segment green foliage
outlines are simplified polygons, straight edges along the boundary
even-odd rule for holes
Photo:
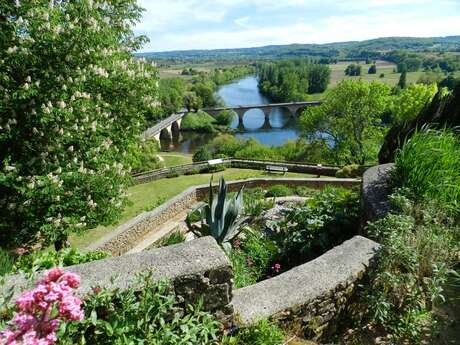
[[[375,74],[377,73],[377,69],[375,64],[374,64],[370,66],[368,70],[368,74]]]
[[[215,344],[219,331],[219,323],[209,314],[200,310],[200,306],[188,306],[187,313],[183,316],[177,312],[176,306],[177,302],[169,284],[164,282],[154,283],[152,278],[149,274],[139,277],[138,286],[125,290],[117,289],[113,290],[99,289],[87,298],[84,303],[85,317],[84,321],[71,323],[60,329],[59,344],[65,345],[76,344],[120,345],[131,344],[149,344],[156,345],[169,344],[173,345],[206,344]]]
[[[185,241],[186,237],[184,233],[179,230],[173,232],[167,236],[161,239],[156,245],[156,247],[164,247],[181,243]]]
[[[246,227],[244,230],[244,236],[240,239],[233,241],[233,249],[229,253],[229,257],[232,264],[234,275],[234,283],[236,288],[239,288],[251,285],[261,280],[266,277],[272,264],[278,256],[278,248],[274,241],[270,239],[259,231]]]
[[[2,167],[0,171],[0,242],[9,246],[31,245],[40,242],[45,246],[66,238],[70,232],[94,227],[101,223],[106,224],[118,219],[126,200],[124,191],[129,183],[129,149],[134,149],[144,126],[145,116],[157,112],[157,71],[154,66],[132,56],[131,52],[141,47],[146,38],[134,36],[131,26],[141,18],[142,10],[134,0],[127,0],[102,3],[98,1],[51,1],[36,1],[6,2],[1,2],[2,23],[0,33],[0,77],[2,88],[0,103],[0,160]]]
[[[225,110],[220,112],[214,117],[216,124],[222,126],[226,127],[230,127],[234,117],[236,116],[234,112],[229,110]]]
[[[258,217],[265,211],[274,207],[274,199],[266,199],[265,194],[261,189],[257,189],[255,190],[247,190],[244,196],[244,211],[245,215],[253,217]]]
[[[189,113],[183,117],[181,124],[181,130],[185,131],[206,132],[211,132],[209,133],[215,132],[214,124],[216,123],[216,120],[210,115],[203,111],[199,111],[196,113]]]
[[[427,85],[423,84],[411,84],[404,89],[396,96],[392,97],[389,111],[391,112],[393,124],[398,124],[404,122],[410,121],[417,117],[425,107],[431,103],[438,90],[436,84]]]
[[[197,111],[203,107],[203,103],[201,99],[193,92],[186,92],[184,95],[184,104],[186,108],[189,112],[193,111]]]
[[[350,76],[360,76],[362,71],[362,67],[359,63],[357,64],[353,64],[355,63],[348,65],[346,69],[345,70],[345,75]]]
[[[439,131],[426,129],[416,133],[404,144],[403,148],[396,153],[395,162],[395,168],[393,174],[393,183],[397,186],[408,189],[415,199],[421,199],[432,200],[440,204],[442,208],[455,214],[459,214],[460,196],[460,144],[456,135],[450,130],[445,129]]]
[[[358,193],[347,189],[328,187],[322,191],[314,194],[310,197],[302,207],[296,208],[286,212],[285,217],[278,225],[278,241],[281,246],[283,255],[288,262],[302,262],[306,259],[310,259],[342,242],[356,233],[359,225],[360,204]]]
[[[191,91],[195,93],[197,97],[201,100],[201,103],[203,107],[212,107],[217,105],[216,99],[215,99],[214,95],[215,89],[215,85],[212,81],[204,80],[203,81],[195,82],[192,86]]]
[[[163,118],[178,111],[183,108],[185,102],[184,97],[186,89],[186,85],[183,79],[179,78],[168,78],[164,79],[160,79],[159,90],[160,99]]]
[[[284,185],[277,185],[270,187],[265,194],[265,197],[281,197],[288,196],[293,194],[293,191],[288,186]]]
[[[233,336],[226,336],[222,341],[222,345],[279,345],[283,343],[285,335],[281,329],[277,325],[266,320],[262,320],[256,324],[246,328],[242,328],[238,330],[237,334]]]
[[[129,156],[129,165],[132,169],[132,173],[138,173],[158,169],[162,167],[161,162],[158,157],[159,149],[159,143],[155,140],[147,140],[145,141],[141,141],[140,144],[136,144],[134,149],[130,150],[131,154]]]
[[[289,161],[293,161],[323,162],[331,159],[327,154],[327,144],[320,142],[307,143],[303,138],[295,141],[289,141],[282,145],[277,147],[271,147],[264,145],[253,139],[244,140],[228,134],[224,134],[218,136],[211,141],[205,148],[211,152],[213,158],[228,157],[251,159],[280,160]]]
[[[439,209],[428,203],[416,204],[400,194],[396,194],[392,196],[397,213],[388,215],[384,218],[369,225],[368,234],[382,245],[377,268],[370,276],[370,283],[362,292],[362,306],[357,308],[365,311],[366,316],[376,324],[392,335],[394,339],[399,341],[404,340],[417,344],[433,330],[435,323],[433,316],[430,312],[434,306],[444,301],[443,288],[447,280],[449,270],[456,261],[456,253],[459,249],[459,229],[449,217]]]
[[[363,173],[366,168],[356,164],[351,164],[353,165],[348,165],[343,167],[339,170],[337,171],[336,176],[336,177],[341,178],[352,178],[361,177]]]
[[[213,159],[213,155],[209,149],[210,148],[206,145],[205,145],[201,147],[194,153],[193,158],[193,162],[204,162]]]
[[[47,250],[49,251],[37,251],[27,254],[19,256],[15,261],[13,271],[32,272],[49,269],[55,267],[65,267],[89,262],[106,258],[110,256],[108,253],[97,251],[84,253],[74,248],[66,248],[59,251]]]
[[[317,190],[307,187],[296,187],[295,190],[295,194],[302,197],[309,197],[313,195],[318,192]]]
[[[208,203],[201,205],[196,209],[187,215],[186,223],[190,230],[199,236],[213,236],[219,244],[221,244],[227,250],[229,246],[229,242],[233,240],[241,231],[241,225],[243,220],[240,216],[243,210],[243,189],[242,187],[236,195],[227,198],[228,191],[227,186],[223,177],[220,177],[217,194],[214,193],[211,179],[209,189],[209,198]],[[193,220],[197,213],[201,222],[201,226],[197,226],[193,224]]]
[[[264,160],[282,160],[282,158],[277,152],[277,151],[268,146],[264,145],[260,143],[256,140],[251,138],[245,141],[243,147],[234,153],[234,157],[237,158],[255,159]]]
[[[397,85],[399,88],[404,89],[406,87],[407,83],[407,73],[404,69],[401,74]]]
[[[362,164],[375,161],[385,130],[379,125],[382,121],[382,117],[387,107],[390,90],[387,85],[377,82],[368,83],[360,80],[344,80],[338,84],[336,88],[328,92],[324,101],[320,106],[307,108],[301,117],[300,122],[308,140],[318,142],[327,141],[329,145],[321,148],[338,164]],[[323,134],[323,139],[318,139],[318,132]]]
[[[308,59],[291,59],[283,61],[259,64],[257,67],[257,72],[259,79],[259,88],[265,94],[278,101],[300,101],[305,99],[308,94],[324,92],[329,84],[331,71],[327,65],[317,64]]]
[[[13,271],[14,264],[14,260],[10,253],[6,250],[2,248],[0,248],[0,277]]]

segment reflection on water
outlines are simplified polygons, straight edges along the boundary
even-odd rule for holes
[[[298,138],[299,134],[296,123],[296,119],[292,117],[288,109],[282,108],[276,108],[272,110],[267,123],[263,111],[259,109],[248,110],[245,114],[243,119],[244,129],[238,127],[238,119],[236,115],[230,127],[240,130],[234,134],[238,138],[248,139],[253,138],[266,145],[275,146],[279,146],[290,140],[294,140]],[[217,93],[220,98],[229,106],[261,104],[266,104],[271,103],[269,99],[262,95],[259,91],[257,84],[257,80],[253,75],[232,83],[222,86]],[[161,146],[163,150],[167,150],[178,151],[186,153],[192,153],[213,139],[217,134],[209,134],[186,132],[181,132],[179,135],[168,140],[162,140]]]

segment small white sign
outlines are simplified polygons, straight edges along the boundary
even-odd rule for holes
[[[212,159],[214,160],[209,160],[208,163],[210,165],[222,164],[223,163],[223,159]]]

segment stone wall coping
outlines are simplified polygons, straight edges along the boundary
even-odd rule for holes
[[[232,303],[237,317],[243,325],[252,324],[259,320],[268,318],[282,312],[304,306],[328,293],[333,293],[338,286],[344,286],[358,279],[370,264],[380,246],[378,243],[361,236],[356,236],[351,239],[325,253],[321,256],[305,264],[296,267],[278,276],[271,278],[250,286],[235,290]]]
[[[66,267],[65,271],[76,273],[81,276],[81,285],[77,291],[78,295],[85,295],[95,286],[124,289],[134,284],[139,273],[150,271],[155,282],[165,279],[173,282],[177,278],[196,275],[202,275],[206,276],[208,272],[221,269],[231,272],[231,266],[230,261],[214,239],[209,236],[187,242],[133,254],[128,254],[95,261],[84,264]],[[16,295],[21,290],[29,287],[29,283],[22,274],[17,274],[8,277],[2,291],[16,290]],[[38,272],[33,276],[33,281],[39,278],[42,273]]]
[[[97,250],[104,247],[110,242],[114,241],[121,236],[137,225],[154,218],[158,216],[169,209],[178,215],[182,210],[177,207],[177,203],[196,193],[197,200],[203,199],[207,194],[209,184],[202,184],[204,185],[193,186],[186,189],[186,190],[170,199],[165,203],[150,211],[144,212],[138,215],[125,223],[122,224],[86,248],[87,251]],[[251,178],[243,180],[231,181],[227,182],[229,190],[234,190],[244,185],[249,188],[254,187],[281,184],[293,184],[301,186],[305,186],[315,188],[322,188],[327,185],[334,185],[346,187],[352,187],[360,184],[362,180],[351,178],[296,178],[292,177],[284,178],[273,178],[267,177],[265,178]],[[214,186],[218,186],[216,180]],[[118,254],[116,251],[112,254]]]
[[[388,196],[390,192],[390,172],[394,167],[394,163],[387,163],[389,164],[378,165],[370,168],[365,171],[363,175],[362,190],[362,196],[363,210],[365,221],[370,221],[382,218],[390,211],[390,207],[388,199]]]

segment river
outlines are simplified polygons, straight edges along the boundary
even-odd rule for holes
[[[280,108],[275,108],[270,115],[270,128],[264,123],[265,117],[261,109],[255,109],[247,111],[244,116],[244,130],[233,133],[236,137],[246,139],[253,138],[266,145],[273,146],[279,146],[290,140],[298,139],[299,133],[296,123],[296,119],[293,119],[287,109]],[[244,78],[222,86],[217,91],[217,96],[221,98],[227,106],[262,104],[274,103],[259,92],[256,76],[249,76]],[[165,149],[186,153],[193,153],[200,147],[212,140],[217,134],[209,134],[185,132],[181,132],[179,138],[174,138],[172,143]],[[238,126],[238,119],[236,115],[231,126],[235,130]],[[165,148],[162,142],[163,150]]]

